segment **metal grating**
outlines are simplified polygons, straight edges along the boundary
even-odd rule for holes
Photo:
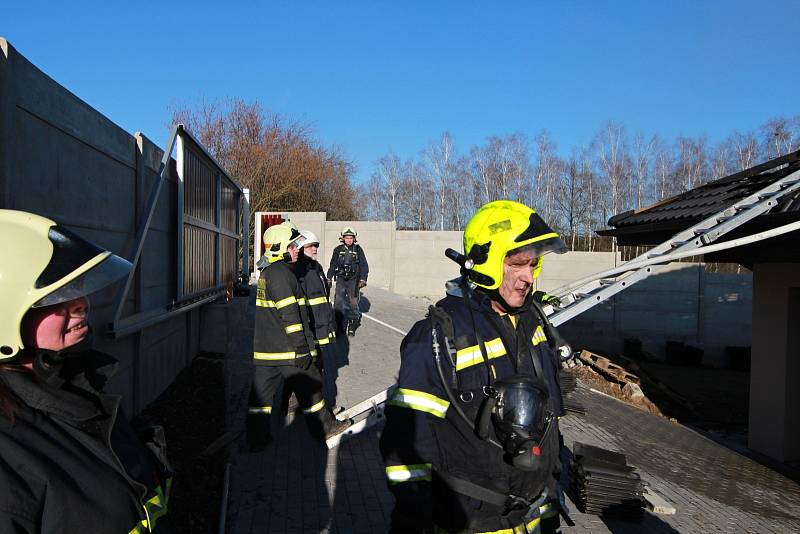
[[[179,232],[178,257],[181,264],[178,269],[177,302],[184,301],[219,290],[236,282],[240,268],[240,252],[242,241],[241,211],[243,194],[241,188],[191,135],[181,127],[178,137],[178,158],[179,182],[178,200]]]

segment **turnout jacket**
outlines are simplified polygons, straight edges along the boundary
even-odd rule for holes
[[[306,300],[295,273],[294,266],[284,261],[276,261],[266,266],[261,272],[257,286],[253,356],[256,364],[267,365],[306,365],[308,359],[317,355],[314,349],[314,338],[308,313]]]
[[[532,532],[535,525],[523,518],[525,510],[505,513],[503,507],[455,492],[438,475],[443,474],[458,478],[505,495],[512,494],[533,502],[546,488],[552,500],[556,500],[561,438],[556,419],[541,449],[540,470],[524,472],[504,461],[503,450],[477,437],[472,426],[457,414],[440,378],[432,348],[432,321],[430,317],[415,324],[401,344],[401,364],[397,388],[385,409],[386,423],[379,443],[390,489],[397,499],[392,519],[392,532],[422,532],[433,524],[449,532],[496,532],[525,524]],[[436,304],[452,318],[455,350],[454,367],[450,362],[443,333],[437,329],[441,353],[441,370],[456,401],[472,424],[476,424],[480,409],[486,399],[483,388],[489,385],[491,372],[499,379],[515,374],[537,375],[538,367],[550,393],[549,410],[556,416],[564,415],[558,379],[558,362],[555,352],[549,345],[537,313],[530,307],[516,315],[516,327],[508,317],[494,312],[488,296],[472,290],[468,302],[457,288]],[[542,517],[554,517],[558,510],[548,504],[540,510]],[[478,334],[485,344],[488,366],[484,361],[478,342]]]
[[[335,335],[336,326],[335,317],[329,301],[330,289],[322,266],[314,259],[302,256],[297,265],[296,274],[305,297],[315,344],[319,346],[329,344]]]
[[[93,351],[71,353],[65,357],[49,351],[37,351],[34,362],[35,373],[7,370],[0,373],[0,380],[21,401],[13,421],[0,417],[0,532],[27,533],[129,533],[164,532],[164,528],[156,529],[159,518],[166,514],[171,473],[166,460],[163,430],[159,427],[148,428],[142,435],[147,444],[142,442],[120,411],[120,396],[104,394],[100,390],[116,366],[116,361],[108,355]]]
[[[337,246],[333,251],[327,274],[327,279],[340,279],[345,281],[353,279],[367,281],[369,269],[368,263],[364,252],[362,248],[359,244],[354,242],[352,246],[349,247],[343,243]]]

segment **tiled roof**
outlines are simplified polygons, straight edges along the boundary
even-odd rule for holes
[[[614,229],[598,231],[600,235],[616,236],[684,229],[709,216],[720,211],[785,176],[800,169],[800,150],[748,169],[700,186],[674,197],[663,200],[651,206],[637,210],[632,210],[618,214],[610,218],[607,224]],[[800,219],[800,193],[795,193],[781,198],[777,206],[757,219],[780,213],[785,214],[796,214]]]

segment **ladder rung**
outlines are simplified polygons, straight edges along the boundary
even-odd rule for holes
[[[661,256],[665,254],[662,252],[650,252],[647,257],[650,258],[656,258]]]
[[[722,223],[732,218],[733,217],[727,216],[721,216],[716,218],[717,223]]]
[[[615,280],[613,279],[600,279],[599,283],[600,283],[601,286],[606,286],[611,285],[615,283]]]
[[[771,198],[780,193],[777,191],[772,191],[774,192],[770,192],[759,194],[758,197],[759,200],[765,200]]]
[[[670,243],[670,246],[673,248],[677,248],[682,246],[690,242],[690,240],[685,240],[683,241],[674,241]]]
[[[796,179],[794,180],[793,180],[781,183],[779,186],[781,189],[785,189],[794,185],[800,182],[800,179]]]
[[[735,209],[740,212],[743,211],[747,210],[751,208],[757,204],[758,203],[752,203],[748,204],[735,206]]]
[[[694,235],[696,236],[700,236],[706,234],[708,231],[708,229],[695,229],[694,231]]]

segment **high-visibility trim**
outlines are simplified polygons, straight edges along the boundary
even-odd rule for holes
[[[427,393],[410,389],[398,388],[389,402],[390,405],[409,408],[428,413],[440,418],[444,418],[451,402]]]
[[[302,331],[303,327],[301,323],[296,323],[285,327],[285,331],[288,335],[289,334]]]
[[[318,305],[327,303],[328,301],[327,297],[323,296],[307,300],[308,305],[315,306],[313,305]]]
[[[271,414],[272,406],[267,406],[255,407],[249,406],[247,412],[249,414]]]
[[[534,333],[531,341],[533,345],[537,345],[548,340],[545,334],[541,325],[538,325]]]
[[[432,463],[422,463],[424,464],[398,465],[389,466],[385,468],[386,475],[390,484],[393,485],[405,482],[424,481],[432,481]]]
[[[306,298],[302,297],[296,300],[299,305],[306,305],[307,303],[307,302]]]
[[[171,490],[172,478],[166,479],[166,490],[162,489],[161,485],[157,486],[155,490],[155,495],[145,502],[143,506],[146,518],[142,520],[131,530],[129,534],[143,534],[152,532],[156,526],[158,519],[162,517],[168,513],[168,503]]]
[[[469,367],[483,362],[483,358],[479,345],[473,345],[457,351],[456,356],[456,369],[459,371]],[[498,337],[484,343],[488,359],[497,358],[507,354],[507,352],[500,337]]]
[[[315,340],[315,343],[320,346],[329,344],[331,342],[331,338],[329,337],[325,337],[327,338],[323,338]]]
[[[322,400],[321,400],[310,407],[306,409],[303,409],[303,413],[306,414],[310,414],[318,412],[321,410],[325,407],[325,402],[323,398]]]
[[[294,295],[289,297],[285,298],[275,302],[275,306],[277,309],[281,309],[292,304],[296,304],[297,303],[297,299]]]
[[[270,300],[258,298],[256,300],[256,306],[259,307],[273,308],[275,307],[275,303],[271,300]]]
[[[548,503],[539,507],[539,516],[524,524],[520,524],[512,528],[507,528],[494,531],[487,531],[476,533],[477,534],[539,534],[541,531],[541,520],[559,515],[556,509]]]
[[[296,353],[294,352],[268,353],[264,352],[253,352],[254,359],[259,360],[271,361],[278,360],[282,360],[293,359],[296,357]]]

